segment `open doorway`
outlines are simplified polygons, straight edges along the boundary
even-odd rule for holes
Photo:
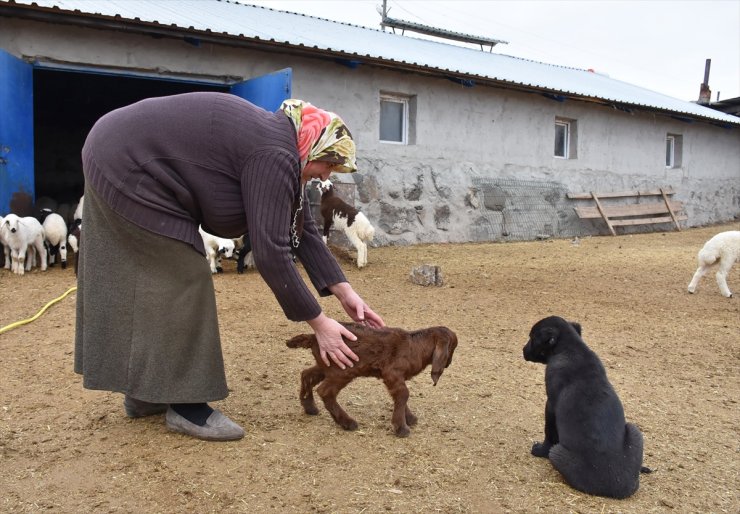
[[[57,203],[59,213],[68,218],[72,213],[67,213],[77,202],[83,193],[84,185],[80,153],[86,137],[95,122],[106,113],[145,98],[199,91],[212,91],[229,92],[229,86],[123,76],[41,69],[33,70],[33,84],[35,196],[37,204],[51,201]]]

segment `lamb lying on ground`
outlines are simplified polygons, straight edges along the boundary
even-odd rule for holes
[[[395,328],[374,329],[358,323],[343,323],[345,327],[357,336],[357,341],[344,340],[360,359],[354,365],[343,370],[336,366],[326,366],[320,356],[318,343],[314,334],[302,334],[291,339],[285,344],[291,348],[310,348],[317,364],[301,372],[300,400],[305,412],[311,416],[319,413],[314,400],[312,388],[318,385],[317,392],[335,421],[346,430],[355,430],[358,426],[356,421],[345,412],[337,402],[337,396],[341,390],[357,377],[373,377],[382,379],[394,401],[392,424],[395,434],[401,438],[410,435],[409,426],[416,424],[417,418],[407,406],[409,394],[405,381],[415,376],[431,364],[432,368],[431,375],[435,386],[443,371],[451,364],[453,354],[458,342],[455,333],[445,327],[435,327],[412,331]]]
[[[726,297],[732,297],[732,293],[727,284],[727,276],[733,265],[736,261],[740,259],[740,231],[725,231],[717,234],[708,240],[698,254],[697,258],[699,266],[694,275],[688,287],[688,293],[694,293],[700,280],[713,264],[718,263],[719,268],[716,274],[716,279],[722,295]]]

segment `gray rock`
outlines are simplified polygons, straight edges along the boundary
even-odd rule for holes
[[[428,286],[432,285],[437,286],[442,286],[444,283],[442,272],[440,267],[435,265],[425,264],[412,268],[410,275],[410,280],[415,284],[424,286]]]

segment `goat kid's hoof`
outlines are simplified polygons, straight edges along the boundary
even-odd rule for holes
[[[413,415],[407,415],[406,417],[406,421],[407,425],[411,426],[415,426],[417,424],[418,420],[418,419],[415,415],[411,414]]]
[[[395,435],[402,438],[407,437],[411,434],[411,432],[408,426],[402,426],[404,427],[400,427],[395,430]]]
[[[344,422],[340,424],[344,430],[351,431],[357,430],[358,428],[358,424],[356,421],[352,420],[349,422]]]
[[[311,415],[314,416],[319,414],[319,410],[317,407],[313,406],[306,406],[305,408],[304,406],[304,411],[307,415]]]

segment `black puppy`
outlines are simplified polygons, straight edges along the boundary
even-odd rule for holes
[[[533,445],[531,453],[539,457],[549,457],[552,464],[572,487],[588,494],[617,498],[626,498],[638,490],[640,471],[649,472],[649,468],[642,468],[643,448],[643,436],[635,425],[625,422],[623,406],[607,378],[606,371],[597,355],[589,349],[581,337],[581,325],[553,316],[538,321],[531,329],[529,339],[523,350],[524,360],[546,364],[545,378],[547,398],[545,410],[545,441]]]

